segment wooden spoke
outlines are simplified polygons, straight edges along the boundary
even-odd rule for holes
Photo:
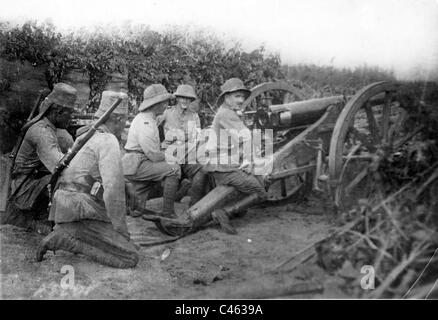
[[[392,92],[388,91],[387,91],[385,95],[385,100],[383,108],[382,119],[382,140],[383,144],[387,143],[388,141],[388,135],[390,124],[391,105],[392,101]]]
[[[357,200],[363,197],[373,188],[372,179],[367,179],[369,163],[375,157],[378,150],[385,152],[391,152],[398,144],[403,143],[407,139],[399,140],[403,134],[401,122],[405,119],[403,109],[397,110],[399,104],[393,100],[397,86],[389,82],[378,82],[369,85],[356,93],[346,104],[337,120],[330,143],[329,160],[329,176],[333,186],[331,191],[338,209],[342,211],[349,210],[353,206],[357,204]],[[356,147],[359,142],[363,147]],[[389,147],[381,149],[382,145]],[[357,152],[350,153],[357,148]],[[364,125],[366,120],[369,125]]]
[[[373,143],[376,145],[380,145],[380,138],[378,126],[372,110],[371,104],[369,101],[365,104],[364,108],[366,112],[368,123],[369,128]]]
[[[291,95],[295,96],[297,101],[303,100],[304,98],[303,94],[301,93],[299,89],[295,87],[291,84],[286,82],[269,82],[263,83],[258,85],[251,89],[251,93],[244,103],[241,109],[248,111],[253,110],[254,112],[257,108],[257,98],[258,98],[264,95],[268,92],[277,91],[281,91],[285,92],[284,99],[289,99]]]
[[[368,172],[368,168],[364,168],[359,174],[357,174],[355,178],[345,187],[345,191],[346,193],[350,193],[353,189],[355,187],[367,176]]]
[[[376,147],[370,142],[369,141],[367,135],[358,131],[355,127],[352,127],[349,129],[351,133],[356,139],[360,141],[360,143],[366,147],[370,152],[374,152],[376,149]]]

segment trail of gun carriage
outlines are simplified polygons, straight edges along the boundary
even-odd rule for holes
[[[278,56],[261,48],[246,53],[237,42],[231,49],[213,34],[203,33],[193,35],[173,30],[159,33],[144,27],[124,27],[60,34],[52,24],[28,22],[20,26],[0,23],[1,217],[1,299],[60,299],[293,298],[419,298],[436,297],[438,227],[438,82],[399,82],[390,71],[366,66],[350,69],[301,64],[284,66]],[[172,95],[182,83],[194,88],[192,109],[199,115],[201,132],[214,126],[224,107],[219,104],[233,92],[246,92],[243,102],[232,116],[250,131],[261,132],[260,156],[263,168],[271,168],[255,176],[265,196],[252,192],[241,192],[235,185],[221,182],[213,177],[230,175],[206,170],[207,182],[195,201],[186,192],[195,183],[186,177],[178,182],[173,215],[165,215],[168,178],[147,181],[123,178],[115,182],[124,184],[123,205],[119,212],[126,221],[127,231],[113,227],[121,233],[107,241],[116,249],[100,250],[84,246],[77,250],[51,250],[44,238],[62,229],[62,224],[36,217],[36,209],[51,215],[62,206],[59,196],[68,173],[85,157],[84,149],[92,144],[99,153],[98,138],[111,134],[101,130],[113,115],[123,117],[122,104],[127,109],[127,120],[118,137],[121,158],[126,155],[132,128],[142,108],[154,109],[148,102],[156,90],[164,90],[171,109],[178,103]],[[47,101],[66,101],[69,87],[75,95],[72,118],[67,127],[51,129],[57,137],[62,158],[33,185],[19,179],[22,153],[38,143],[29,138],[30,132],[51,111]],[[12,223],[7,217],[11,201],[29,222]],[[127,243],[135,250],[135,261],[127,267],[108,258],[109,252],[120,254],[120,261],[133,261]],[[62,279],[74,270],[74,287],[62,287]],[[118,96],[105,105],[103,92],[116,92]],[[158,127],[161,142],[167,139],[162,125]],[[118,235],[127,244],[120,248],[114,242]],[[92,189],[75,191],[98,197]],[[74,229],[80,240],[90,236]],[[40,199],[40,193],[47,193],[47,203]],[[263,153],[269,143],[273,154]],[[100,180],[105,200],[106,184]],[[32,200],[35,205],[25,208],[24,204]],[[38,147],[33,155],[41,158]],[[26,174],[35,174],[34,166]],[[197,141],[196,149],[205,141]]]

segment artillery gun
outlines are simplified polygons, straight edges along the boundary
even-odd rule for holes
[[[378,161],[396,150],[419,132],[419,128],[413,132],[404,132],[402,124],[407,117],[407,113],[397,94],[397,85],[389,82],[377,82],[364,87],[352,96],[343,95],[305,100],[297,88],[285,82],[272,82],[255,86],[243,106],[243,119],[249,128],[272,129],[274,133],[272,165],[273,171],[263,180],[268,196],[267,202],[274,202],[306,195],[313,189],[328,197],[332,203],[334,210],[347,210],[365,193],[363,186],[370,178],[369,169],[371,161]],[[257,195],[239,196],[234,187],[219,185],[210,191],[205,197],[188,209],[183,221],[173,221],[163,218],[151,219],[161,231],[167,234],[180,236],[190,232],[210,221],[213,210],[233,203],[230,213],[239,212],[258,203]],[[282,103],[270,104],[270,97],[283,99]]]

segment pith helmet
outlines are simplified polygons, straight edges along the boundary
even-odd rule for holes
[[[194,100],[198,98],[197,97],[196,94],[192,86],[184,84],[180,85],[179,85],[175,93],[174,92],[174,96],[179,97],[177,96],[184,97],[194,99]]]
[[[169,93],[163,85],[159,84],[152,84],[145,89],[143,95],[143,101],[139,107],[139,111],[143,111],[151,107],[156,104],[170,99],[173,98],[173,95]]]
[[[103,91],[100,103],[98,110],[95,113],[95,117],[101,117],[114,103],[118,98],[122,98],[123,99],[118,106],[114,109],[113,114],[127,115],[128,113],[128,98],[127,94],[122,92],[108,91]]]
[[[217,100],[217,106],[219,106],[223,103],[224,97],[225,94],[234,92],[239,91],[243,91],[245,92],[247,96],[249,96],[251,92],[250,90],[246,88],[242,81],[238,78],[229,78],[221,87],[221,93]]]

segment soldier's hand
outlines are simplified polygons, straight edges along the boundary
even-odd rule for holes
[[[249,162],[243,162],[241,166],[238,168],[243,171],[248,174],[252,173],[252,164]]]

